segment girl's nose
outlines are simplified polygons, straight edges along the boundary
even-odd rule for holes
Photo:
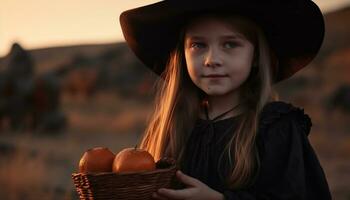
[[[222,65],[222,61],[219,54],[218,50],[212,49],[210,49],[206,55],[205,58],[204,65],[207,67],[218,67]]]

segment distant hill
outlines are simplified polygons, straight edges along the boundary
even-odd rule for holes
[[[65,46],[63,47],[54,47],[42,49],[28,50],[34,61],[35,67],[35,76],[44,76],[47,74],[54,74],[62,79],[63,84],[62,85],[73,84],[80,84],[80,86],[66,86],[69,87],[93,87],[99,90],[113,90],[117,92],[121,92],[124,95],[133,95],[132,92],[142,96],[144,91],[151,87],[151,83],[155,77],[153,75],[148,69],[143,66],[141,62],[137,59],[124,42],[122,43],[118,43],[94,45]],[[10,56],[8,55],[0,59],[0,72],[6,70],[8,61]],[[88,77],[92,77],[94,83],[87,83],[93,81]],[[75,79],[82,79],[79,83]],[[86,84],[82,83],[81,82],[86,82]]]

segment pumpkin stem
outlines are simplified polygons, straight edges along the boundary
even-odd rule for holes
[[[135,146],[135,151],[137,148],[137,143]]]

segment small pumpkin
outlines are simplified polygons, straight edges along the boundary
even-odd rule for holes
[[[115,156],[115,154],[111,152],[108,148],[104,147],[96,147],[94,148],[88,149],[83,155],[79,163],[79,172],[81,173],[94,172],[111,172],[112,170],[112,166]]]
[[[133,147],[135,148],[126,148],[122,150],[116,155],[114,160],[113,163],[112,171],[115,172],[133,172],[148,171],[155,170],[156,168],[156,164],[154,158],[148,151],[141,149],[137,148],[137,146]]]

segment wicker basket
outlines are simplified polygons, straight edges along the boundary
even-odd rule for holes
[[[111,172],[99,173],[73,173],[72,176],[77,191],[79,195],[80,199],[107,199],[130,200],[145,200],[152,199],[152,193],[161,188],[178,188],[179,184],[175,175],[177,168],[174,159],[168,158],[163,158],[156,162],[156,170],[136,173],[115,173]]]

